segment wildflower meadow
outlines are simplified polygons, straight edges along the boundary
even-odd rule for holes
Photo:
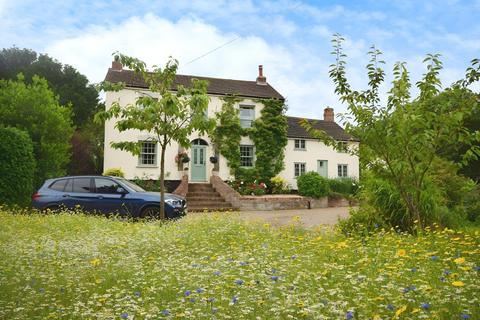
[[[236,213],[191,215],[175,222],[134,222],[80,214],[61,213],[56,215],[16,214],[3,210],[0,215],[0,319],[480,319],[480,232],[474,229],[465,231],[429,230],[415,236],[384,229],[363,238],[347,237],[332,229],[305,230],[296,224],[279,228],[261,223],[243,222]]]

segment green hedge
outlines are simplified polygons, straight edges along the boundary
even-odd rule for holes
[[[338,178],[334,179],[330,179],[328,180],[329,186],[331,192],[347,196],[353,196],[357,193],[358,189],[358,183],[355,179],[349,178]]]
[[[30,197],[33,191],[33,183],[35,167],[35,159],[33,155],[33,146],[32,141],[27,133],[18,129],[10,127],[0,127],[0,204],[27,205],[30,201]]]
[[[329,184],[327,179],[321,176],[316,172],[311,171],[306,173],[302,175],[297,178],[298,193],[303,196],[306,196],[314,198],[319,198],[327,196],[329,193]]]

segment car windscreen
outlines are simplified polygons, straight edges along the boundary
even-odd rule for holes
[[[124,179],[117,179],[119,180],[128,187],[133,190],[137,192],[147,192],[144,189],[132,182],[128,180]]]

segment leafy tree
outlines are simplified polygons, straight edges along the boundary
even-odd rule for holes
[[[59,104],[58,99],[48,86],[47,81],[36,76],[32,80],[32,84],[25,84],[23,77],[19,75],[18,80],[0,80],[0,125],[16,127],[28,133],[33,142],[34,152],[37,163],[34,181],[34,187],[39,186],[45,179],[65,175],[67,165],[70,159],[70,140],[72,133],[71,113],[70,109]]]
[[[441,84],[438,74],[443,67],[438,55],[428,55],[424,61],[428,65],[422,79],[415,84],[420,91],[418,98],[412,99],[410,93],[411,82],[404,62],[396,62],[393,70],[394,80],[385,106],[380,105],[379,87],[383,81],[385,73],[382,68],[381,52],[373,46],[370,52],[371,60],[367,66],[369,82],[368,89],[361,91],[353,90],[346,77],[346,61],[342,46],[343,38],[337,34],[333,40],[336,63],[331,65],[330,76],[335,84],[335,92],[339,95],[342,102],[347,104],[348,113],[345,119],[354,121],[346,124],[346,131],[361,140],[361,148],[350,152],[361,155],[362,160],[377,179],[382,179],[389,186],[393,187],[405,212],[401,220],[401,227],[406,230],[413,231],[415,224],[422,228],[431,222],[433,208],[425,204],[432,203],[425,200],[436,194],[440,197],[446,197],[435,183],[435,164],[440,150],[446,145],[460,141],[469,147],[461,159],[464,163],[475,158],[479,148],[476,144],[480,139],[480,132],[471,132],[464,127],[464,119],[472,113],[468,86],[480,78],[480,69],[479,60],[472,60],[472,67],[468,68],[465,79],[454,84],[447,91],[454,94],[467,103],[461,103],[455,108],[444,102],[440,94]],[[325,132],[320,132],[304,121],[302,126],[329,145],[337,146],[335,141],[326,137]]]
[[[35,161],[33,153],[33,145],[28,133],[12,127],[0,127],[0,204],[10,204],[25,205],[29,202],[31,194],[33,190],[33,182],[35,167]]]
[[[207,93],[208,82],[193,79],[190,87],[178,86],[172,90],[175,77],[178,67],[178,61],[170,59],[164,68],[154,67],[153,72],[148,72],[145,63],[138,59],[121,54],[117,54],[114,59],[121,62],[125,66],[133,70],[138,75],[142,76],[152,94],[137,98],[135,104],[130,104],[122,107],[118,102],[114,102],[108,110],[98,113],[97,120],[102,121],[113,118],[118,119],[115,126],[120,132],[133,129],[149,132],[154,135],[150,140],[160,145],[160,184],[161,188],[160,209],[160,217],[164,219],[164,198],[165,188],[164,184],[165,172],[165,152],[168,145],[173,141],[177,142],[184,147],[190,146],[190,135],[194,130],[201,134],[211,132],[216,122],[212,119],[208,119],[204,116],[208,106],[209,99]],[[130,152],[137,156],[140,152],[141,142],[124,141],[111,143],[112,147]],[[105,90],[118,90],[122,88],[122,84],[113,85],[105,82],[102,86]]]

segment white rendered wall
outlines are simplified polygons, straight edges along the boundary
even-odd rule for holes
[[[294,138],[289,138],[287,146],[285,150],[285,169],[278,175],[287,180],[291,188],[295,189],[297,188],[296,179],[294,176],[294,163],[306,163],[306,172],[313,171],[317,172],[317,160],[328,160],[328,178],[338,178],[337,164],[348,164],[348,176],[350,177],[359,178],[359,161],[357,156],[353,156],[347,153],[340,153],[336,151],[331,147],[326,146],[324,143],[317,140],[305,139],[306,146],[305,151],[294,149]],[[350,142],[348,147],[358,147],[358,142]]]

